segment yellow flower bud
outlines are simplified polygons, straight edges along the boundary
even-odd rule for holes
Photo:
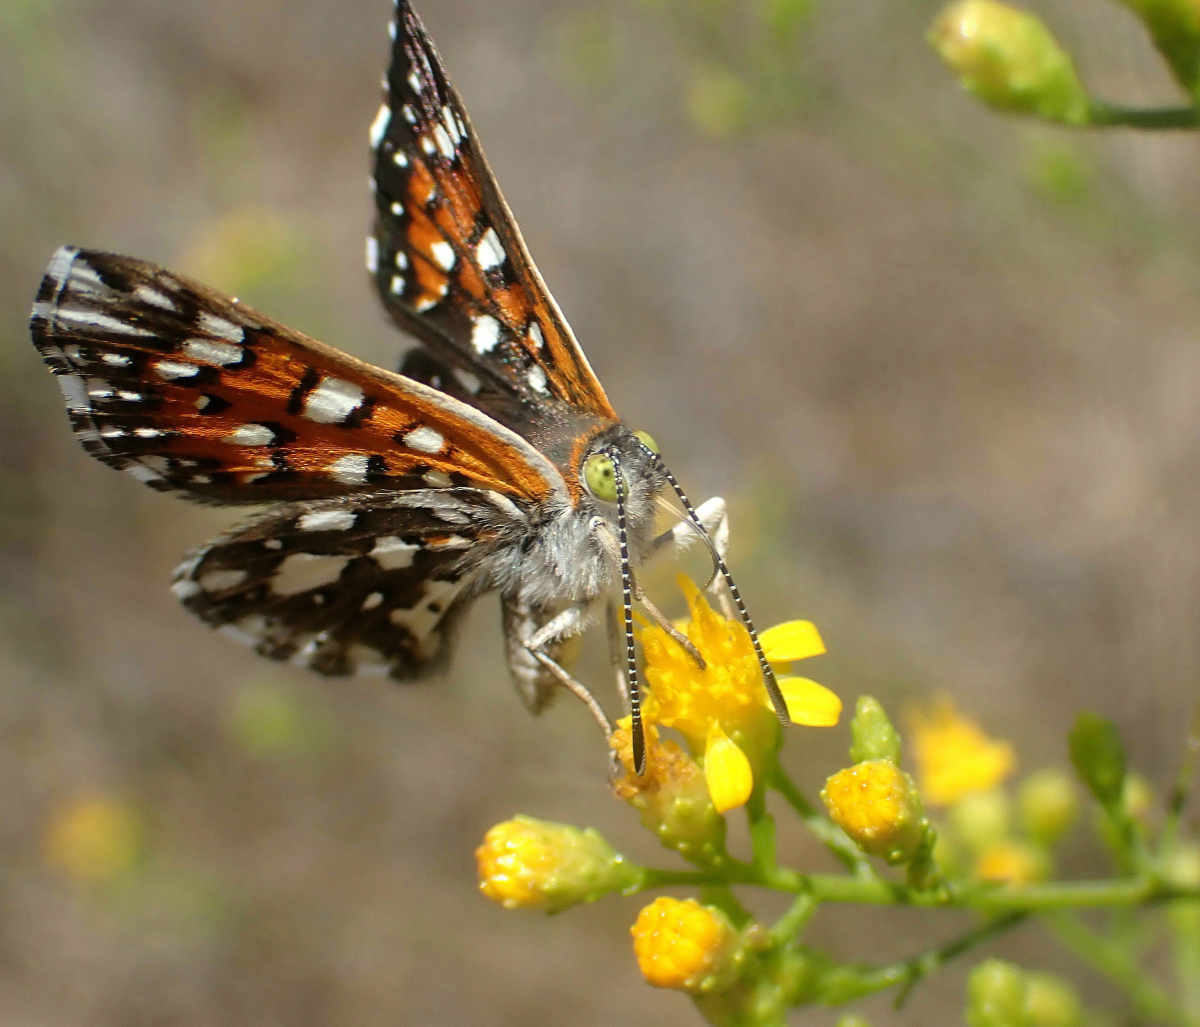
[[[1145,778],[1138,774],[1130,772],[1126,775],[1122,790],[1122,800],[1126,812],[1132,819],[1144,823],[1149,820],[1155,801],[1153,791]]]
[[[642,909],[631,930],[635,955],[642,973],[651,985],[699,994],[723,990],[733,982],[742,961],[738,935],[724,914],[714,907],[702,906],[694,898],[682,901],[662,895]]]
[[[142,854],[144,833],[143,822],[128,805],[107,797],[94,797],[76,801],[59,812],[50,823],[45,840],[47,861],[76,880],[91,882],[111,881],[132,869]]]
[[[1055,769],[1046,769],[1031,775],[1022,783],[1019,794],[1019,805],[1023,826],[1032,839],[1042,845],[1053,845],[1073,823],[1078,807],[1075,785],[1071,777],[1062,771]]]
[[[980,854],[976,863],[976,877],[981,880],[1004,883],[1017,886],[1032,884],[1046,879],[1050,869],[1046,854],[1041,850],[1027,843],[1011,840],[1001,840],[985,848]]]
[[[649,726],[647,732],[647,770],[641,777],[634,773],[629,725],[621,725],[614,733],[612,745],[626,772],[613,783],[616,795],[638,810],[643,825],[655,833],[663,845],[674,850],[690,862],[710,867],[725,858],[726,822],[713,805],[704,773],[692,758],[673,741],[659,741],[657,730]]]
[[[1090,100],[1077,76],[1070,56],[1063,50],[1043,23],[1034,15],[993,0],[962,0],[947,7],[934,22],[928,37],[930,44],[959,76],[963,85],[986,103],[998,109],[1034,115],[1068,124],[1081,125],[1088,121]]]
[[[914,856],[924,840],[929,828],[918,793],[910,777],[889,760],[871,760],[844,769],[828,779],[821,795],[833,821],[866,852],[894,864],[906,862]]]
[[[553,913],[636,884],[641,871],[617,854],[594,829],[583,830],[566,825],[544,822],[524,816],[493,826],[476,852],[481,890],[485,896],[507,908],[537,908]]]

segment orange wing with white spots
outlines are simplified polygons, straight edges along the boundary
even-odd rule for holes
[[[476,375],[487,391],[509,396],[527,406],[540,407],[552,398],[606,420],[616,416],[571,331],[535,267],[487,163],[478,138],[428,36],[407,0],[397,3],[392,59],[385,85],[384,101],[369,133],[375,156],[374,184],[377,212],[374,234],[368,239],[367,262],[384,302],[396,322],[439,354]]]
[[[231,504],[320,499],[367,492],[470,486],[493,491],[525,504],[547,502],[566,493],[560,473],[524,439],[466,404],[425,385],[372,366],[308,338],[194,282],[135,259],[65,247],[54,256],[38,293],[31,324],[34,341],[59,381],[76,434],[89,454],[161,491],[182,491],[204,502]]]

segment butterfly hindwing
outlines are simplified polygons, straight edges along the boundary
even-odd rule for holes
[[[505,497],[474,488],[422,491],[279,506],[230,531],[188,558],[177,570],[173,590],[192,613],[270,658],[292,662],[324,674],[379,673],[403,680],[419,677],[441,665],[449,654],[455,621],[474,597],[487,586],[487,560],[497,549],[517,543],[528,527],[521,510]]]
[[[521,437],[446,393],[372,366],[292,331],[234,300],[146,262],[105,253],[64,247],[55,255],[40,288],[31,323],[34,341],[60,383],[75,432],[88,453],[162,491],[182,491],[192,498],[223,504],[317,499],[371,491],[472,485],[503,492],[522,502],[543,502],[563,492],[560,472]]]
[[[616,417],[602,388],[535,267],[484,156],[479,140],[426,32],[407,0],[397,3],[391,64],[385,82],[384,102],[369,132],[375,158],[376,227],[368,242],[367,262],[383,301],[396,321],[434,350],[478,375],[485,387],[507,393],[519,402],[536,408],[554,399],[583,412],[607,419]]]

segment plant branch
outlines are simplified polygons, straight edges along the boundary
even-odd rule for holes
[[[1164,989],[1151,979],[1138,965],[1124,945],[1094,932],[1074,915],[1060,910],[1046,914],[1046,918],[1060,942],[1095,970],[1117,985],[1126,994],[1139,1016],[1154,1022],[1184,1026],[1187,1022],[1182,1013]]]
[[[1128,108],[1092,99],[1087,123],[1088,127],[1123,127],[1152,130],[1173,129],[1192,129],[1200,127],[1200,108],[1190,107],[1147,109]]]

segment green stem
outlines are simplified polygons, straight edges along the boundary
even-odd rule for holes
[[[794,939],[801,933],[817,909],[819,905],[807,892],[799,894],[771,929],[772,938],[778,943],[785,943]]]
[[[1114,983],[1126,994],[1137,1013],[1148,1021],[1183,1026],[1188,1022],[1167,993],[1138,966],[1126,947],[1094,932],[1075,916],[1060,910],[1046,915],[1046,919],[1061,942],[1094,969]]]
[[[876,874],[870,862],[850,839],[834,824],[816,811],[778,763],[768,784],[781,794],[810,830],[845,867],[859,877],[875,878]]]
[[[1123,127],[1154,130],[1171,129],[1192,129],[1200,127],[1200,107],[1186,107],[1151,109],[1128,108],[1092,99],[1087,125],[1091,127]]]
[[[820,1000],[832,1005],[854,1000],[899,985],[900,989],[894,1004],[897,1010],[903,1005],[912,989],[924,978],[953,958],[1014,927],[1028,916],[1023,912],[1014,912],[988,921],[964,935],[948,943],[909,959],[879,967],[839,966],[826,971],[820,986]]]
[[[1198,702],[1193,713],[1191,727],[1185,745],[1184,755],[1169,800],[1159,848],[1160,853],[1169,853],[1174,847],[1181,818],[1188,801],[1192,778],[1194,774],[1197,757],[1200,752],[1200,702]]]
[[[931,891],[913,889],[901,883],[878,878],[866,879],[837,874],[801,874],[783,867],[767,871],[732,859],[720,872],[647,870],[633,892],[655,887],[679,885],[699,886],[729,884],[754,885],[798,894],[805,893],[817,902],[969,908],[991,913],[1014,911],[1035,912],[1084,907],[1119,907],[1158,902],[1200,900],[1200,888],[1180,888],[1142,877],[1089,881],[1057,882],[1025,886],[948,884],[945,888]]]

